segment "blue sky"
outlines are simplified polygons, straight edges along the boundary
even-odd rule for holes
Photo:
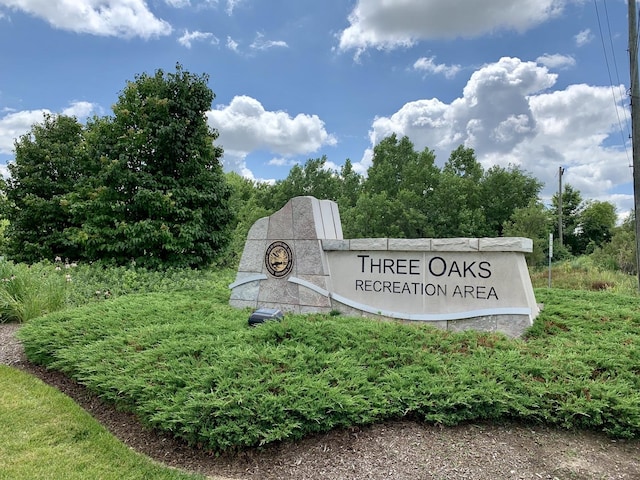
[[[6,173],[6,163],[13,159],[13,141],[47,113],[65,113],[84,121],[90,115],[109,115],[120,91],[138,74],[174,70],[176,62],[192,73],[210,75],[209,85],[216,96],[207,120],[220,134],[218,142],[225,149],[224,167],[256,180],[284,179],[292,165],[325,155],[331,168],[339,168],[348,157],[363,174],[371,163],[372,146],[389,134],[408,135],[418,149],[434,149],[440,166],[460,143],[473,148],[484,167],[518,165],[545,183],[543,196],[548,199],[558,188],[558,168],[565,167],[563,181],[577,188],[585,199],[612,201],[622,215],[633,206],[628,87],[627,2],[623,0],[331,0],[316,2],[297,0],[0,0],[0,172]]]

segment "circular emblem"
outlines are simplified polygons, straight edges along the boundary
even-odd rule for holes
[[[284,242],[280,241],[273,242],[267,249],[265,256],[265,264],[269,274],[277,278],[285,277],[291,272],[293,265],[293,255],[290,246]]]

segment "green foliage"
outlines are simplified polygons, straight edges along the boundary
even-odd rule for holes
[[[42,263],[29,266],[0,259],[0,323],[16,322],[21,323],[48,313],[60,310],[66,306],[66,297],[69,286],[68,278],[64,272],[58,271],[50,264]]]
[[[580,237],[582,241],[582,252],[586,253],[590,253],[610,240],[617,221],[616,209],[614,205],[609,202],[596,201],[592,200],[586,202],[580,214]]]
[[[528,265],[533,266],[538,266],[546,263],[548,256],[548,235],[552,229],[552,218],[549,212],[540,201],[532,201],[525,207],[515,208],[510,218],[503,224],[503,232],[505,236],[512,236],[530,238],[533,242],[533,249],[532,253],[526,255]]]
[[[592,257],[597,265],[607,269],[616,270],[633,275],[637,274],[636,252],[635,217],[632,213],[621,226],[613,228],[611,241],[603,244],[593,252]]]
[[[105,480],[140,480],[153,478],[158,480],[199,479],[204,477],[180,472],[175,469],[160,466],[120,442],[84,410],[74,403],[72,399],[34,377],[18,370],[0,364],[0,466],[0,479],[16,479],[45,480],[54,478],[72,480],[98,479]]]
[[[577,428],[601,430],[615,436],[631,437],[640,435],[640,378],[638,370],[640,314],[636,297],[605,293],[539,289],[536,294],[545,307],[524,341],[508,339],[500,334],[472,332],[452,333],[421,325],[410,325],[328,315],[288,315],[280,322],[268,322],[254,329],[247,326],[248,311],[231,309],[222,299],[212,302],[208,291],[187,291],[164,294],[133,295],[60,312],[30,322],[19,331],[30,360],[61,370],[120,407],[131,411],[146,423],[208,450],[217,452],[299,438],[311,433],[405,417],[449,425],[472,420],[511,418]]]
[[[517,167],[510,165],[507,169],[495,165],[485,172],[480,183],[480,205],[484,212],[487,230],[492,235],[502,236],[506,234],[503,229],[504,223],[510,220],[518,209],[525,209],[536,201],[542,187],[542,183]],[[543,228],[532,232],[534,236],[529,238],[544,236],[547,229]]]
[[[160,271],[131,266],[107,267],[101,264],[80,264],[57,261],[53,264],[49,262],[42,262],[29,266],[2,260],[0,264],[0,323],[11,322],[24,322],[43,315],[66,308],[109,299],[129,294],[139,293],[188,291],[199,292],[207,291],[213,300],[227,303],[229,294],[228,286],[233,280],[234,271],[228,270],[219,270],[167,269]]]
[[[160,69],[152,76],[143,73],[127,84],[114,108],[114,117],[94,118],[84,127],[73,118],[62,116],[46,116],[43,125],[37,124],[16,143],[16,161],[9,166],[11,177],[6,186],[9,254],[18,261],[34,262],[59,256],[76,260],[109,261],[120,266],[134,261],[145,268],[190,267],[208,266],[226,247],[229,237],[228,227],[232,218],[228,203],[230,192],[219,161],[223,150],[213,145],[218,133],[207,125],[205,114],[211,107],[214,95],[207,85],[208,77],[192,75],[177,65],[175,73],[166,74]]]
[[[90,260],[110,260],[121,266],[135,261],[137,265],[148,268],[173,267],[200,267],[209,265],[226,246],[231,215],[228,204],[230,194],[219,161],[223,149],[212,145],[218,134],[207,126],[205,114],[211,107],[214,95],[207,85],[207,76],[196,76],[184,71],[179,64],[175,73],[166,74],[160,69],[152,76],[143,73],[127,85],[114,108],[115,117],[91,124],[90,148],[93,156],[101,159],[102,167],[84,210],[85,218],[82,229],[86,257]]]
[[[10,177],[5,185],[6,201],[6,216],[9,221],[7,232],[7,250],[11,258],[17,261],[30,262],[53,258],[57,255],[78,259],[80,252],[79,247],[73,238],[73,232],[79,225],[72,213],[72,200],[70,195],[78,185],[83,183],[88,170],[83,127],[75,118],[62,115],[58,116],[46,115],[42,124],[35,124],[29,133],[22,135],[15,143],[15,161],[9,164]]]
[[[337,201],[341,192],[340,179],[336,173],[326,167],[326,156],[315,159],[310,159],[305,162],[304,166],[294,165],[285,179],[277,181],[270,192],[269,197],[268,205],[275,210],[279,209],[283,206],[292,198],[299,196],[313,196],[320,199],[325,199]]]
[[[234,219],[230,226],[232,230],[230,241],[223,259],[222,260],[223,264],[229,266],[236,266],[240,259],[248,233],[251,227],[258,219],[271,215],[273,211],[265,208],[263,199],[266,192],[270,187],[266,184],[256,182],[242,177],[236,173],[232,172],[226,174],[226,178],[231,190],[231,194],[229,203],[231,212],[234,212]]]
[[[130,266],[115,267],[98,264],[80,264],[71,270],[71,281],[67,285],[67,293],[66,302],[67,306],[81,306],[90,302],[104,300],[132,294],[157,293],[166,293],[186,291],[197,292],[207,292],[212,301],[227,303],[229,294],[228,285],[232,283],[235,272],[231,270],[210,270],[178,269],[170,268],[159,271]]]
[[[552,263],[552,286],[557,289],[603,291],[627,295],[638,295],[638,282],[637,277],[618,271],[602,267],[598,262],[596,256],[592,255],[572,258]],[[548,287],[548,267],[531,268],[531,277],[534,287]]]

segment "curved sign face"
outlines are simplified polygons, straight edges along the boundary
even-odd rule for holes
[[[293,255],[291,247],[286,243],[282,241],[277,241],[270,244],[267,248],[265,254],[265,265],[267,270],[270,275],[276,278],[281,278],[285,277],[291,273],[293,266]]]

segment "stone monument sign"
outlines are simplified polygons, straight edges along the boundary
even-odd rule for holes
[[[518,237],[483,238],[411,239],[376,238],[368,239],[343,239],[339,212],[336,202],[308,197],[295,197],[272,216],[259,219],[250,229],[235,282],[231,284],[231,305],[240,308],[276,308],[286,312],[305,313],[339,311],[343,314],[423,322],[448,330],[465,330],[500,331],[510,336],[519,336],[530,326],[539,312],[535,299],[524,255],[532,250],[532,240]]]

